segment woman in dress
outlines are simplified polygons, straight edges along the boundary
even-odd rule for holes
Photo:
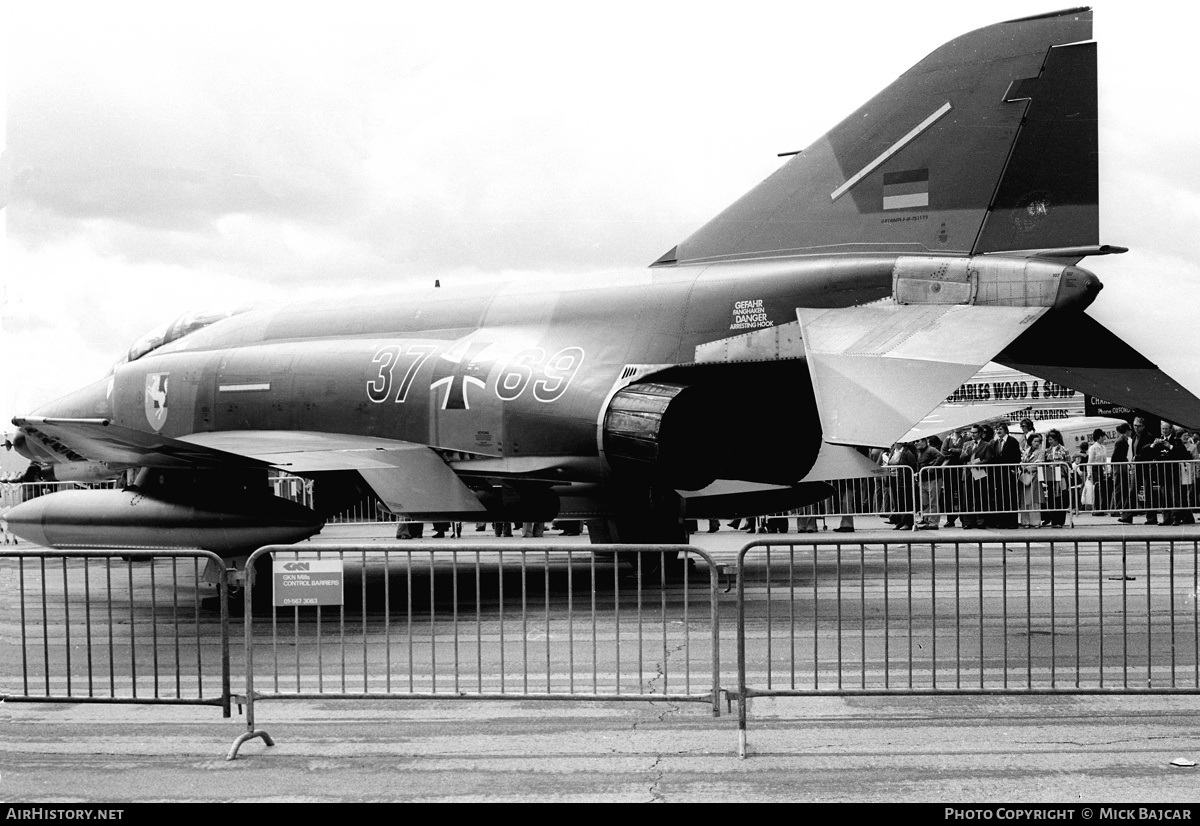
[[[1042,525],[1060,529],[1065,525],[1066,511],[1069,506],[1069,493],[1073,471],[1071,464],[1072,456],[1063,444],[1061,433],[1055,428],[1046,433],[1046,444],[1043,461],[1047,463],[1044,468],[1046,491],[1044,519]]]
[[[1097,428],[1092,435],[1092,442],[1088,449],[1086,464],[1087,479],[1092,485],[1092,503],[1089,508],[1099,515],[1104,515],[1105,504],[1110,500],[1110,470],[1108,466],[1109,454],[1103,429]]]
[[[1037,528],[1041,526],[1040,512],[1042,501],[1041,473],[1038,466],[1044,459],[1043,437],[1040,433],[1032,432],[1027,435],[1026,446],[1022,453],[1022,467],[1018,477],[1020,501],[1019,524],[1021,528]]]

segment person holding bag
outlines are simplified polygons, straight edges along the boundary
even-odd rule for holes
[[[1110,474],[1108,449],[1105,443],[1106,437],[1103,429],[1097,428],[1092,432],[1092,442],[1088,449],[1086,466],[1088,471],[1083,504],[1095,511],[1097,515],[1103,515],[1104,505],[1109,499],[1109,484]],[[1090,500],[1088,500],[1088,489],[1089,485],[1091,489]]]
[[[1157,486],[1158,502],[1161,506],[1163,516],[1161,524],[1167,526],[1183,524],[1183,516],[1181,496],[1182,492],[1180,477],[1183,463],[1190,460],[1190,455],[1182,440],[1182,428],[1176,428],[1164,420],[1160,425],[1160,436],[1151,444],[1150,448],[1157,461],[1155,479]]]
[[[1021,461],[1022,465],[1018,477],[1020,508],[1018,515],[1020,528],[1036,528],[1041,527],[1040,511],[1042,502],[1042,468],[1038,466],[1044,459],[1044,449],[1041,434],[1034,432],[1027,435],[1027,445],[1022,454]]]

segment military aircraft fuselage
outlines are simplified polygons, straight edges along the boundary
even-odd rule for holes
[[[750,462],[716,458],[716,477],[787,483],[800,479],[808,468],[794,463],[813,458],[821,437],[796,326],[796,308],[849,307],[888,298],[896,292],[897,256],[858,255],[661,268],[613,277],[610,285],[579,289],[543,289],[528,284],[488,285],[304,303],[242,313],[192,333],[117,368],[108,379],[37,411],[46,418],[103,417],[120,426],[172,439],[219,432],[336,433],[425,445],[446,453],[459,473],[536,475],[535,457],[551,457],[546,478],[596,482],[612,470],[605,458],[604,413],[620,387],[649,380],[705,390],[691,402],[686,423],[675,414],[676,454],[705,449],[705,436],[733,426],[720,416],[732,404],[742,416],[737,428],[754,436],[742,447],[725,445],[728,454],[757,450],[763,455]],[[1056,267],[1050,296],[1058,307],[1093,297],[1096,281],[1087,271]],[[767,347],[738,345],[790,328],[796,341]],[[744,415],[769,398],[774,408],[759,428]],[[1011,264],[1024,278],[1031,265],[1019,259]],[[1069,270],[1087,277],[1071,280],[1060,275]],[[785,458],[769,469],[771,452]],[[671,484],[689,487],[677,473]]]
[[[560,290],[524,285],[488,285],[297,304],[233,316],[116,369],[110,379],[37,412],[46,417],[105,417],[120,425],[172,438],[214,431],[292,431],[346,433],[422,444],[475,457],[568,456],[591,459],[571,466],[571,475],[600,477],[598,429],[606,403],[632,365],[654,372],[695,363],[697,346],[795,322],[796,306],[847,306],[883,298],[891,293],[893,257],[777,263],[769,261],[652,271],[652,280],[643,271],[612,286]],[[731,381],[723,390],[752,404],[757,394],[788,389],[751,387]],[[797,409],[797,422],[816,420]]]

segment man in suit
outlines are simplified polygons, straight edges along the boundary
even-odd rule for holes
[[[1156,450],[1153,446],[1154,436],[1146,427],[1146,419],[1142,416],[1136,416],[1133,423],[1133,433],[1129,448],[1133,463],[1144,463],[1155,462],[1159,457]],[[1158,525],[1157,513],[1153,508],[1153,486],[1155,479],[1154,466],[1150,465],[1135,467],[1135,484],[1132,498],[1136,500],[1140,497],[1147,510],[1144,511],[1147,525]],[[1132,516],[1139,511],[1130,511],[1128,521],[1132,522]]]
[[[1109,461],[1112,469],[1112,495],[1110,505],[1113,512],[1118,515],[1118,522],[1132,523],[1132,513],[1129,509],[1129,491],[1130,485],[1129,468],[1124,466],[1130,461],[1130,425],[1122,423],[1116,427],[1117,435],[1112,448],[1112,453]]]
[[[956,521],[959,517],[960,491],[963,483],[960,477],[961,471],[946,471],[941,472],[941,492],[942,500],[941,511],[948,516],[944,527],[954,527]],[[941,449],[943,455],[942,466],[961,465],[966,461],[962,455],[962,448],[966,441],[966,436],[963,430],[955,430],[948,434]]]
[[[995,494],[996,512],[993,522],[995,527],[1005,529],[1015,529],[1017,525],[1017,512],[1019,508],[1016,485],[1018,468],[1021,458],[1021,446],[1017,438],[1010,435],[1007,423],[1001,422],[996,427],[996,461],[1001,467],[996,468]]]
[[[996,457],[993,428],[986,424],[978,424],[971,427],[970,438],[963,448],[963,454],[966,459],[965,482],[961,497],[962,507],[966,512],[962,514],[962,527],[967,528],[983,528],[992,526],[992,512],[994,508],[993,488],[987,466],[995,463]]]
[[[1163,421],[1160,427],[1160,436],[1151,444],[1151,450],[1157,463],[1154,468],[1159,494],[1158,504],[1163,507],[1162,525],[1175,525],[1182,524],[1180,477],[1178,462],[1190,459],[1190,455],[1182,441],[1181,433],[1177,433],[1169,422]]]

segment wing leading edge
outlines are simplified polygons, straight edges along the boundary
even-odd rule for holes
[[[47,456],[56,456],[120,466],[190,469],[226,467],[268,467],[270,463],[242,454],[119,425],[106,418],[73,418],[20,417],[12,419],[26,438],[35,441]]]

